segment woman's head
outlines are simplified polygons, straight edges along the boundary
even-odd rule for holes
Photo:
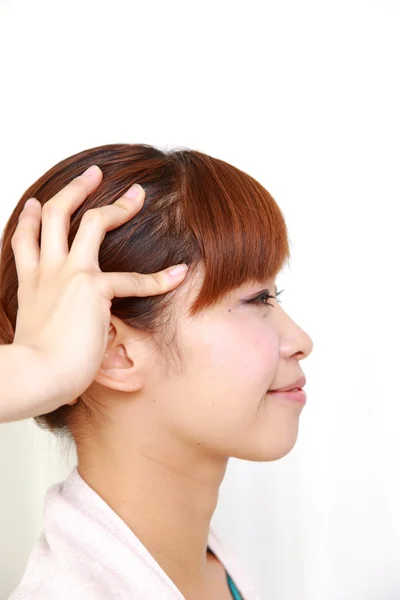
[[[69,240],[71,246],[83,214],[90,208],[111,204],[136,181],[147,191],[144,207],[133,220],[106,235],[100,250],[99,265],[103,271],[155,272],[173,264],[188,263],[189,271],[186,280],[178,289],[160,297],[114,299],[111,308],[112,317],[107,354],[94,383],[77,402],[38,418],[37,422],[55,431],[71,432],[78,444],[89,437],[118,433],[119,439],[151,444],[153,438],[179,441],[223,455],[258,460],[272,460],[286,454],[296,441],[300,406],[265,395],[269,388],[278,387],[296,378],[300,372],[298,361],[308,355],[312,346],[311,340],[285,313],[275,299],[267,306],[265,295],[258,302],[250,300],[265,288],[274,295],[277,275],[289,259],[289,244],[284,218],[270,194],[250,176],[224,162],[195,151],[181,150],[166,153],[149,146],[120,144],[100,147],[82,152],[63,161],[51,169],[24,193],[5,228],[0,267],[0,299],[4,325],[2,342],[11,343],[16,321],[18,284],[10,240],[25,200],[33,195],[43,204],[90,165],[97,164],[103,171],[103,182],[72,216]]]

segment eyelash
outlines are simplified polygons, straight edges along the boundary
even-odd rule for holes
[[[281,302],[278,298],[278,296],[285,290],[279,290],[281,291],[277,292],[275,296],[270,294],[269,290],[265,290],[255,297],[247,301],[246,300],[246,304],[253,304],[265,306],[267,305],[273,307],[273,304],[271,304],[267,301],[266,303],[265,300],[273,299],[277,299],[278,303],[282,303]]]

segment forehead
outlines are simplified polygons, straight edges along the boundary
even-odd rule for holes
[[[228,304],[236,304],[242,300],[250,299],[250,298],[267,289],[270,295],[276,295],[277,291],[276,276],[269,279],[259,280],[251,280],[241,284],[217,300],[208,307],[204,309],[206,313],[213,312],[219,308],[224,308]],[[203,265],[200,264],[195,267],[185,281],[175,290],[171,293],[175,296],[174,308],[174,312],[177,317],[182,316],[188,316],[191,310],[193,303],[196,299],[203,285],[205,273]]]
[[[271,294],[276,294],[278,290],[276,282],[277,276],[272,278],[263,280],[250,280],[239,285],[226,295],[230,296],[232,294],[236,295],[242,293],[250,294],[254,291],[255,292],[268,289]],[[200,290],[204,280],[204,266],[200,264],[196,266],[195,270],[190,278],[190,283],[188,282],[192,292],[196,295]]]

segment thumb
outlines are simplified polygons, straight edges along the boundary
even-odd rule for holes
[[[113,292],[113,297],[129,297],[134,296],[143,297],[159,295],[166,293],[177,287],[184,280],[188,268],[186,264],[180,264],[152,274],[126,273],[115,272],[109,273],[103,273],[102,276],[106,278],[109,289]]]

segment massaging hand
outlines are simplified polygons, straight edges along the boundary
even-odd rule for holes
[[[89,387],[98,372],[107,346],[112,297],[145,296],[158,295],[171,290],[183,281],[186,271],[185,265],[173,275],[169,269],[153,274],[119,273],[101,273],[98,263],[99,248],[106,232],[120,226],[137,214],[143,205],[145,190],[136,185],[112,205],[89,210],[84,215],[69,252],[67,239],[71,216],[83,201],[99,184],[102,178],[102,170],[94,166],[63,189],[42,207],[36,199],[22,211],[12,242],[19,282],[18,297],[19,306],[13,345],[32,349],[48,380],[43,384],[49,392],[40,396],[39,389],[34,396],[30,407],[25,406],[23,417],[44,414],[72,401]],[[39,251],[38,238],[42,220],[41,247]]]

